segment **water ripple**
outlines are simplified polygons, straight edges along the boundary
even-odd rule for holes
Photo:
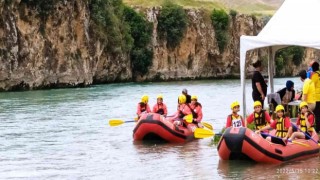
[[[94,86],[90,88],[63,89],[35,91],[0,93],[0,179],[148,179],[152,178],[159,179],[218,179],[227,178],[244,179],[269,177],[274,178],[291,178],[295,176],[276,176],[276,170],[279,166],[268,166],[244,162],[225,162],[220,160],[215,146],[211,144],[211,139],[198,140],[184,144],[160,144],[133,142],[132,134],[134,123],[126,123],[117,127],[109,127],[107,120],[117,118],[131,121],[135,116],[135,108],[142,94],[149,94],[151,106],[156,102],[156,95],[160,93],[164,94],[164,100],[167,104],[170,114],[175,113],[177,97],[183,88],[187,88],[191,94],[197,94],[203,106],[205,120],[213,124],[215,129],[221,129],[225,124],[225,119],[230,112],[229,107],[231,102],[241,98],[240,80],[210,80],[206,81],[193,81],[161,83],[129,83]],[[300,161],[300,165],[319,167],[319,158]],[[247,85],[248,110],[252,109],[250,91],[250,81]],[[285,79],[276,79],[275,88],[284,87]],[[291,163],[280,167],[297,168],[297,163]],[[299,87],[299,79],[295,78],[296,87]],[[311,174],[299,177],[312,178]]]

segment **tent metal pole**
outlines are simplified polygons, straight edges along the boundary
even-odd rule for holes
[[[246,50],[241,50],[240,53],[240,70],[241,80],[242,96],[242,109],[243,117],[245,120],[246,116],[246,96],[245,83],[246,77],[245,73],[246,61]]]
[[[274,93],[274,82],[275,68],[275,53],[277,50],[273,48],[272,49],[272,62],[271,60],[272,67],[272,71],[271,72],[272,76],[270,84],[271,84],[271,93]]]
[[[269,88],[270,86],[271,93],[274,93],[274,85],[273,81],[274,67],[274,54],[273,49],[274,48],[270,47],[268,49],[268,72],[269,80],[268,78],[269,84]]]

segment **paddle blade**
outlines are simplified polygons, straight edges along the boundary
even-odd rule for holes
[[[109,125],[112,126],[118,126],[124,123],[124,121],[123,120],[113,119],[109,121]]]
[[[214,136],[214,132],[210,130],[200,128],[196,128],[194,132],[194,137],[197,138],[205,138]]]
[[[192,123],[193,119],[193,115],[191,114],[184,116],[183,118],[186,122],[191,123]]]
[[[201,122],[202,125],[211,130],[213,130],[213,126],[209,123],[205,122]]]

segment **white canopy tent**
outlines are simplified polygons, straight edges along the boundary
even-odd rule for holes
[[[264,47],[269,47],[268,71],[269,79],[269,85],[272,93],[274,93],[273,82],[274,62],[275,52],[280,49],[292,45],[316,48],[320,50],[320,0],[285,0],[281,7],[277,11],[262,30],[257,36],[241,36],[240,41],[240,62],[241,84],[243,97],[242,101],[243,105],[243,115],[245,118],[246,106],[245,86],[246,56],[247,51]]]

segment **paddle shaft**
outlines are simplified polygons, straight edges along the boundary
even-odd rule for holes
[[[124,121],[124,123],[134,122],[138,122],[135,120],[132,120],[128,121]]]
[[[261,133],[262,135],[269,136],[274,138],[281,139],[281,140],[283,139],[276,136],[271,135],[267,133]]]
[[[304,135],[311,139],[311,140],[317,144],[319,143],[317,142],[311,137],[306,133],[299,128],[299,127],[292,123],[291,123],[293,126],[299,130],[304,133]]]
[[[211,124],[206,122],[201,122],[202,125],[211,130],[213,130],[213,128]]]

